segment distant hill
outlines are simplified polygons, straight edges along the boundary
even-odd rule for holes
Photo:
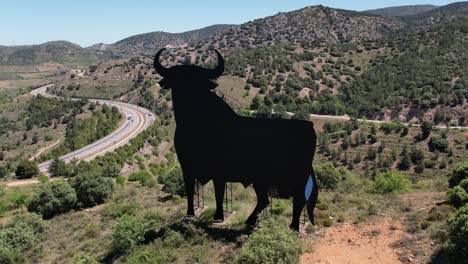
[[[205,41],[209,45],[222,49],[255,47],[260,45],[279,44],[303,44],[303,46],[313,46],[322,43],[328,44],[353,43],[365,40],[371,40],[380,38],[403,27],[404,23],[397,19],[393,18],[377,16],[370,14],[365,14],[358,12],[330,8],[322,6],[312,6],[295,11],[284,13],[279,13],[273,16],[259,19],[243,24],[238,27],[225,31]]]
[[[31,65],[52,62],[59,63],[70,67],[83,66],[98,62],[100,58],[93,52],[83,48],[78,45],[65,41],[52,41],[54,42],[49,42],[38,45],[16,46],[0,46],[0,62],[4,65]]]
[[[178,47],[205,40],[213,35],[235,27],[234,25],[213,25],[205,28],[179,33],[175,33],[161,32],[161,31],[142,34],[129,37],[110,45],[102,44],[93,45],[87,49],[98,51],[115,57],[121,57],[151,53],[153,53],[158,49],[168,46],[174,46]]]
[[[397,17],[410,16],[419,14],[431,11],[438,8],[438,6],[430,5],[408,5],[404,6],[399,6],[376,9],[363,11],[367,13],[384,16],[393,17]]]

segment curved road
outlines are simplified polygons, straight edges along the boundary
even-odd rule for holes
[[[126,103],[97,99],[89,99],[90,102],[94,102],[100,104],[104,104],[117,107],[122,114],[125,120],[118,128],[108,135],[91,144],[60,157],[60,159],[69,162],[74,159],[89,161],[100,155],[102,155],[128,143],[130,139],[135,137],[144,130],[154,123],[154,114],[144,108]],[[46,93],[47,89],[53,86],[53,84],[38,88],[32,91],[31,95],[35,96],[40,95],[50,98],[57,98],[65,100],[81,100],[74,98],[67,98],[59,97]],[[36,183],[37,179],[30,179],[28,180],[19,180],[8,183],[8,186],[15,186]],[[48,169],[52,161],[52,160],[48,160],[38,165],[41,173],[49,176]]]

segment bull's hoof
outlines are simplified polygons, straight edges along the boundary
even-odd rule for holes
[[[249,217],[246,221],[246,225],[251,226],[255,226],[257,222],[258,217]]]
[[[215,213],[214,218],[214,223],[220,223],[224,221],[224,214],[222,213]]]
[[[299,223],[297,224],[290,224],[290,229],[297,231],[299,231]]]

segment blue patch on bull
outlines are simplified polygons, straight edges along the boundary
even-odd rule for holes
[[[313,180],[311,175],[310,175],[306,185],[305,188],[305,196],[306,202],[309,200],[312,193],[313,187]]]

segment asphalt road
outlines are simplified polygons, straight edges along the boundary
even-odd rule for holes
[[[141,107],[125,103],[107,100],[95,99],[89,99],[90,102],[94,102],[98,104],[105,104],[111,106],[116,106],[122,114],[125,120],[118,128],[108,135],[93,143],[82,148],[60,157],[64,161],[69,162],[74,159],[89,161],[100,155],[102,155],[128,143],[130,139],[135,137],[155,122],[155,118],[153,113],[146,109]],[[47,88],[54,86],[52,85],[47,85],[31,91],[31,95],[35,96],[40,95],[51,98],[57,98],[65,100],[80,100],[75,98],[65,98],[59,97],[46,93]],[[50,160],[39,164],[40,171],[45,175],[49,175],[48,169],[52,161]],[[35,179],[29,180],[21,180],[8,183],[9,186],[21,185],[35,183]]]

